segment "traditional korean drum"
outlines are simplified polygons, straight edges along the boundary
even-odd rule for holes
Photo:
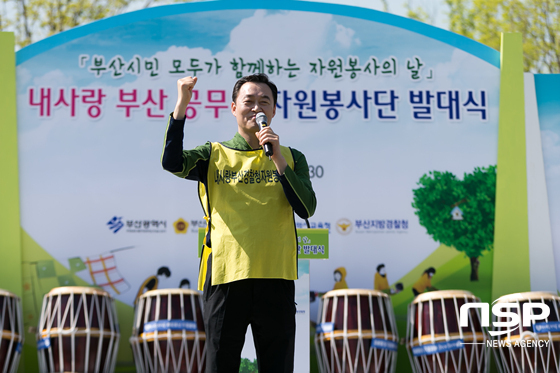
[[[146,292],[138,298],[135,310],[133,329],[130,341],[133,351],[137,373],[193,373],[204,372],[206,351],[205,346],[206,337],[202,313],[202,300],[199,292],[186,289],[160,289]]]
[[[460,327],[460,308],[464,303],[481,301],[468,291],[452,290],[449,291],[436,291],[419,294],[409,306],[408,311],[407,334],[407,349],[414,372],[419,373],[481,373],[489,371],[489,349],[486,342],[488,338],[481,325],[480,314],[478,308],[470,308],[468,312],[468,326]]]
[[[329,291],[323,296],[320,304],[315,345],[319,368],[322,373],[353,373],[357,372],[374,373],[395,372],[398,343],[398,334],[392,305],[388,295],[379,291],[355,289],[346,289]]]
[[[113,372],[115,368],[117,349],[120,336],[115,305],[112,297],[106,292],[95,288],[71,286],[55,288],[44,296],[39,326],[37,334],[40,372],[81,372],[86,373]]]
[[[5,290],[0,290],[0,372],[13,373],[17,372],[22,346],[24,333],[23,328],[21,302],[19,297]]]
[[[498,299],[495,304],[509,304],[513,306],[500,308],[502,312],[511,312],[519,315],[519,326],[503,327],[493,327],[492,334],[501,333],[498,335],[494,335],[492,343],[496,364],[501,373],[519,373],[528,372],[535,373],[539,372],[554,373],[560,372],[560,297],[552,293],[544,292],[528,292],[507,295]],[[539,317],[531,321],[529,326],[523,326],[524,316],[543,315],[542,305],[546,305],[550,313],[544,320],[539,320]],[[499,317],[493,316],[493,322],[509,322],[510,318]],[[529,306],[526,315],[523,310],[525,304],[534,304],[538,303],[534,308]]]

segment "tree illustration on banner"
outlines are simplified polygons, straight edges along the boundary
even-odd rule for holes
[[[432,171],[423,175],[417,184],[421,187],[413,190],[413,201],[412,206],[416,209],[415,213],[419,218],[419,223],[426,228],[428,233],[434,240],[463,252],[470,258],[471,266],[470,281],[478,281],[478,275],[479,257],[483,256],[484,251],[490,251],[493,246],[496,181],[496,166],[490,166],[486,168],[475,168],[474,172],[470,174],[465,173],[463,180],[459,180],[455,175],[449,172]]]
[[[241,358],[239,373],[258,373],[257,362],[256,358],[252,363],[249,359],[245,358]]]

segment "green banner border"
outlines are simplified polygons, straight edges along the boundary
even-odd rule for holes
[[[15,35],[10,32],[0,32],[0,81],[2,85],[0,92],[0,111],[2,118],[0,125],[0,229],[0,250],[2,258],[2,264],[0,268],[0,288],[12,292],[23,300],[22,259],[22,244],[20,220],[18,157],[17,114],[16,85]],[[29,353],[24,351],[19,366],[19,372],[26,372],[25,365],[26,357]]]
[[[524,85],[522,37],[520,33],[503,33],[501,43],[501,68],[499,114],[498,155],[496,191],[496,203],[494,245],[494,258],[492,292],[492,296],[494,300],[503,295],[531,290],[530,281],[528,222],[526,144]]]
[[[2,84],[0,91],[0,111],[2,118],[0,129],[0,229],[0,249],[2,253],[2,269],[0,273],[0,288],[7,290],[21,297],[23,293],[21,263],[22,259],[21,244],[19,193],[18,155],[16,84],[15,53],[15,35],[10,32],[0,32],[0,77]]]

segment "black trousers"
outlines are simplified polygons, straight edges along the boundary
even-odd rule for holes
[[[248,325],[251,325],[256,352],[259,373],[292,373],[294,366],[295,331],[295,286],[293,280],[273,279],[248,279],[220,285],[210,286],[210,276],[207,276],[203,294],[204,312],[204,321],[206,332],[206,373],[239,373],[242,350]]]

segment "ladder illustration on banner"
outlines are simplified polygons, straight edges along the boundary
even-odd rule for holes
[[[114,295],[119,295],[129,290],[130,286],[118,271],[116,259],[114,254],[119,251],[131,249],[134,247],[132,246],[113,250],[99,255],[91,256],[87,256],[84,261],[80,258],[75,258],[69,259],[71,267],[73,271],[79,271],[84,269],[88,270],[94,285],[101,287],[104,290]]]

